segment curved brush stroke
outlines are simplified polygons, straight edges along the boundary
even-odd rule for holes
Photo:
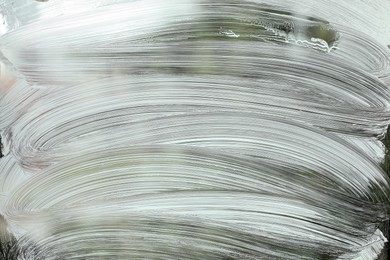
[[[11,156],[6,156],[0,160],[0,167],[1,171],[0,178],[0,202],[1,206],[0,209],[0,213],[3,214],[2,210],[4,207],[3,203],[5,200],[6,196],[8,196],[12,190],[18,184],[26,180],[28,176],[23,172],[22,168],[18,165],[17,161]]]
[[[328,172],[336,183],[348,179],[349,184],[340,185],[345,189],[350,185],[356,186],[350,189],[353,194],[363,197],[368,197],[359,191],[366,189],[367,178],[370,178],[369,184],[379,189],[387,190],[388,180],[377,165],[339,138],[305,125],[285,119],[257,114],[227,112],[219,113],[208,112],[203,114],[195,113],[189,113],[173,116],[159,117],[147,120],[140,118],[121,116],[107,118],[107,124],[103,120],[80,124],[80,128],[73,127],[62,134],[56,134],[46,139],[55,143],[49,143],[39,138],[44,142],[35,146],[40,147],[48,147],[46,151],[38,150],[29,157],[21,159],[23,163],[27,163],[30,157],[34,160],[27,167],[32,168],[36,165],[41,166],[43,162],[41,158],[49,158],[48,162],[62,161],[68,157],[77,154],[81,156],[87,151],[106,150],[110,148],[115,148],[148,144],[173,144],[213,148],[217,152],[223,152],[235,155],[247,155],[260,160],[266,160],[278,165],[294,165],[304,171]],[[66,127],[63,123],[60,128],[64,131]],[[56,142],[62,146],[55,146]],[[78,151],[73,149],[77,145]],[[57,152],[52,156],[53,150]],[[363,179],[359,181],[361,175]]]
[[[306,121],[337,132],[358,132],[362,135],[379,136],[383,133],[389,121],[389,91],[387,87],[389,52],[364,35],[341,27],[336,31],[325,21],[308,17],[304,18],[283,12],[259,8],[252,4],[234,3],[230,4],[215,2],[209,4],[190,1],[178,4],[147,5],[148,1],[135,2],[100,8],[83,16],[67,16],[63,18],[55,18],[50,22],[35,23],[3,36],[0,48],[4,54],[26,77],[30,83],[49,86],[54,84],[69,85],[115,75],[171,73],[175,74],[192,73],[202,77],[212,75],[230,75],[255,79],[270,79],[265,84],[275,88],[296,86],[292,92],[286,92],[286,88],[279,90],[299,100],[291,99],[295,106],[290,106],[294,114],[304,111],[302,117],[307,118],[311,114],[318,118]],[[294,44],[289,44],[288,36],[291,32],[299,38],[321,39],[328,44],[340,41],[340,49],[328,55],[315,51],[315,46],[300,48]],[[332,130],[333,122],[328,123],[330,111],[335,112],[334,106],[340,114],[332,115],[333,120],[339,119],[347,124]],[[273,109],[278,109],[280,99],[273,103],[271,98],[266,105]],[[129,8],[136,8],[140,12],[128,14]],[[110,24],[121,24],[113,31]],[[284,31],[287,35],[281,36],[275,30]],[[371,128],[372,123],[375,118],[376,127]],[[240,34],[230,41],[231,36]],[[282,94],[275,92],[277,98]],[[151,20],[151,16],[160,18]],[[339,40],[339,34],[345,35]],[[169,14],[165,10],[170,8]]]
[[[93,221],[93,215],[97,213],[100,222],[115,219],[124,227],[121,218],[133,219],[133,214],[144,209],[153,211],[142,216],[150,221],[149,217],[157,214],[162,218],[182,219],[189,225],[196,220],[208,231],[216,221],[230,229],[234,219],[240,223],[237,231],[229,230],[231,239],[241,241],[243,234],[238,231],[243,229],[242,225],[252,230],[250,243],[263,243],[268,240],[274,248],[272,255],[276,257],[285,254],[299,245],[307,246],[307,253],[301,250],[294,257],[309,255],[324,250],[329,247],[336,248],[330,254],[339,255],[358,251],[376,228],[377,217],[387,211],[380,202],[376,207],[374,201],[367,204],[365,196],[371,197],[375,200],[380,194],[379,190],[366,187],[366,192],[371,195],[356,196],[345,190],[350,183],[346,178],[339,184],[318,173],[307,171],[303,172],[292,165],[286,166],[272,163],[269,159],[263,160],[217,152],[209,149],[196,149],[183,146],[161,145],[163,146],[137,146],[133,148],[99,151],[80,157],[70,158],[30,179],[9,196],[7,215],[12,220],[29,227],[28,222],[38,226],[41,221],[56,221],[55,226],[61,226],[61,221],[67,221],[66,214],[82,214],[93,212],[88,221]],[[41,241],[42,246],[58,243],[57,239],[61,240],[61,232],[49,229],[44,236],[55,240],[57,242]],[[74,260],[86,257],[75,249],[59,246],[60,255],[75,253]],[[89,230],[93,227],[83,221],[79,222],[74,237],[80,236],[85,224]],[[180,232],[181,228],[174,224],[171,219],[167,232]],[[136,247],[151,250],[153,254],[157,253],[149,243],[142,242]],[[154,202],[155,208],[148,206],[149,195],[163,201]],[[293,215],[297,214],[310,218],[295,224],[291,222],[300,217]],[[103,216],[105,205],[109,205],[111,217]],[[257,253],[243,253],[245,257],[252,255],[255,259],[263,249],[257,249]],[[184,235],[190,240],[199,235],[198,231]],[[148,234],[153,237],[165,233],[160,229]],[[214,231],[216,237],[223,237],[225,230]],[[93,225],[98,229],[87,231],[99,233],[99,221]],[[109,240],[111,235],[104,233],[99,237]],[[285,240],[294,241],[298,244],[290,242],[291,248],[286,247]],[[216,254],[219,250],[209,248],[209,254]],[[231,250],[240,245],[229,242]],[[273,198],[269,204],[263,196],[269,196]],[[309,216],[308,209],[319,211]],[[251,202],[246,200],[246,196],[255,196]],[[172,234],[172,239],[176,242],[180,238]],[[261,212],[267,209],[271,211],[262,216]],[[191,205],[193,199],[198,202],[198,206]],[[159,227],[159,219],[151,221]],[[166,237],[162,243],[170,247]],[[128,234],[137,237],[137,230]],[[182,214],[180,207],[189,208]],[[322,238],[313,233],[324,234]],[[278,209],[285,212],[271,212]],[[293,224],[286,229],[286,223]],[[65,233],[66,238],[73,233]],[[258,234],[252,232],[259,228]],[[92,246],[87,243],[83,248]],[[85,213],[76,213],[81,209]],[[252,219],[249,223],[244,218]],[[136,253],[131,250],[128,254]]]
[[[52,229],[47,231],[50,235],[38,242],[49,256],[61,255],[69,259],[97,259],[107,253],[112,257],[159,259],[164,258],[180,259],[185,254],[186,258],[193,259],[205,258],[210,259],[229,257],[249,259],[269,258],[308,259],[318,259],[326,257],[336,258],[346,252],[351,255],[356,254],[361,248],[369,243],[371,238],[365,236],[363,232],[358,231],[359,235],[344,233],[345,226],[335,227],[334,222],[341,223],[342,219],[335,219],[322,209],[314,207],[292,199],[245,192],[214,192],[194,191],[192,192],[178,192],[136,197],[122,201],[117,201],[116,207],[108,204],[100,205],[96,213],[96,207],[68,208],[67,213],[50,211],[50,214],[36,216],[36,222],[43,218],[54,224]],[[53,253],[46,249],[59,244]],[[77,244],[71,238],[82,238]]]
[[[142,77],[132,77],[110,78],[54,91],[49,90],[33,103],[28,103],[29,109],[34,110],[34,114],[28,113],[22,114],[12,127],[21,131],[12,134],[13,154],[26,166],[39,169],[55,161],[50,155],[53,149],[57,149],[60,144],[70,142],[79,136],[93,139],[94,133],[104,136],[104,132],[97,130],[106,128],[106,131],[115,131],[123,137],[127,133],[116,130],[131,127],[133,123],[146,118],[155,118],[178,114],[191,116],[190,111],[209,112],[234,111],[259,115],[266,114],[276,116],[286,116],[317,125],[331,131],[356,135],[367,135],[373,131],[380,132],[385,125],[387,115],[379,111],[387,107],[377,101],[385,97],[365,89],[361,93],[351,93],[346,90],[337,92],[324,84],[323,88],[308,84],[313,80],[295,77],[283,82],[283,74],[275,80],[271,77],[259,80],[236,77],[187,76],[151,75],[146,79]],[[292,89],[289,85],[302,79],[308,80],[306,89],[302,89],[302,82]],[[359,94],[361,99],[371,99],[372,108],[358,103]],[[373,108],[377,103],[379,108]],[[71,149],[68,153],[74,153]],[[47,156],[36,156],[40,154]]]

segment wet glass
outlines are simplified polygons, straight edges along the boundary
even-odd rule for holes
[[[1,143],[0,176],[0,252],[5,259],[358,259],[386,259],[390,190],[387,129],[390,118],[390,55],[389,2],[384,0],[372,2],[361,0],[338,2],[331,0],[280,1],[132,0],[0,0],[0,129]]]

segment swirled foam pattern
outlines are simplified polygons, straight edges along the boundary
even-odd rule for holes
[[[330,0],[305,1],[217,0],[152,1],[148,0],[86,0],[12,1],[0,0],[0,69],[0,130],[3,156],[0,160],[0,210],[22,249],[33,252],[28,259],[223,259],[377,259],[386,248],[390,203],[390,178],[381,166],[388,155],[383,142],[390,120],[390,29],[383,25],[390,4],[384,0],[373,3],[357,0],[340,3]]]

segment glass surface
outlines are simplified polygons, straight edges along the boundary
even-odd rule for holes
[[[386,259],[390,190],[387,128],[390,120],[390,28],[390,1],[280,0],[244,0],[159,0],[0,0],[0,133],[1,137],[0,182],[0,254],[5,259],[360,259]]]

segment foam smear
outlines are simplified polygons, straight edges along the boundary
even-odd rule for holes
[[[337,4],[329,0],[311,1],[218,1],[194,0],[176,1],[126,0],[77,1],[73,0],[25,1],[0,1],[0,134],[2,146],[0,162],[0,213],[5,219],[0,225],[18,239],[18,259],[355,259],[383,259],[388,237],[390,178],[383,169],[388,156],[384,140],[390,118],[390,53],[386,46],[390,41],[390,34],[377,17],[390,7],[387,1],[377,1],[374,7],[361,0]],[[345,22],[347,12],[352,22]]]

